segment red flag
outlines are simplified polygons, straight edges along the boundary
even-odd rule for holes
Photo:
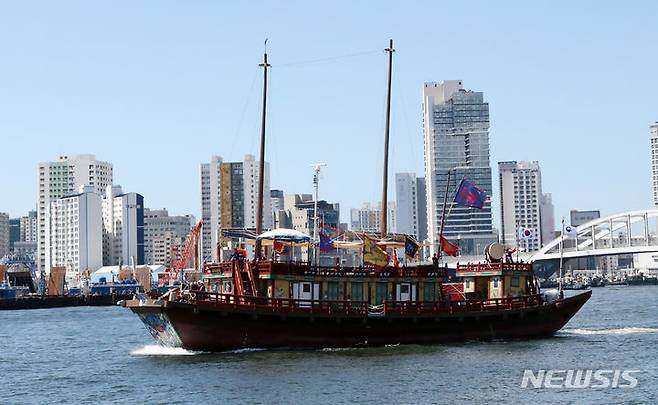
[[[286,248],[284,244],[278,241],[274,241],[273,245],[273,249],[276,253],[280,254],[284,254],[286,250]]]
[[[447,255],[455,257],[457,256],[460,247],[450,242],[445,238],[442,235],[440,238],[440,246],[441,250],[447,254]]]

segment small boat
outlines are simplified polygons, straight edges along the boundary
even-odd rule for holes
[[[626,282],[629,286],[646,285],[658,285],[658,278],[654,275],[646,275],[642,273],[638,273],[638,274],[626,277]]]

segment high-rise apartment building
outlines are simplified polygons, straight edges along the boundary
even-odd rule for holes
[[[29,211],[28,215],[18,218],[9,219],[10,237],[10,244],[9,248],[10,252],[17,254],[32,254],[36,253],[37,243],[37,215],[36,211]]]
[[[128,265],[133,264],[140,265],[144,264],[144,205],[143,196],[134,192],[123,193],[120,185],[106,186],[106,192],[102,204],[103,242],[103,266]]]
[[[418,210],[418,241],[426,241],[428,237],[427,204],[426,181],[425,177],[420,177],[416,179],[416,190],[418,194],[417,198]]]
[[[10,243],[10,226],[9,221],[10,221],[8,213],[0,213],[0,259],[9,253]],[[4,280],[0,280],[0,284],[1,282]]]
[[[350,211],[350,228],[353,231],[380,233],[381,216],[381,202],[376,207],[368,203],[364,203],[362,207],[357,209],[353,208]],[[387,232],[392,233],[397,232],[396,221],[396,203],[392,201],[388,202],[387,223]]]
[[[45,269],[48,273],[50,269],[45,262],[50,261],[49,257],[51,253],[48,251],[47,242],[50,238],[50,231],[47,225],[51,222],[49,210],[51,202],[70,194],[76,193],[79,187],[89,185],[99,196],[104,194],[107,186],[113,184],[113,169],[111,163],[97,160],[93,154],[86,154],[82,155],[62,156],[56,161],[39,163],[39,175],[37,214],[38,249],[37,265],[39,269]]]
[[[170,265],[172,251],[179,250],[184,243],[188,234],[196,222],[194,216],[190,215],[180,216],[170,216],[166,209],[153,210],[146,208],[144,212],[145,264]]]
[[[37,212],[34,210],[28,212],[28,215],[20,218],[20,229],[19,227],[20,235],[20,241],[25,242],[32,242],[36,243],[38,234],[37,229]]]
[[[425,179],[416,177],[415,173],[396,173],[395,182],[396,180],[396,232],[414,235],[417,240],[422,241],[427,237],[427,221],[426,204]]]
[[[283,209],[285,211],[286,217],[290,219],[289,227],[312,236],[314,235],[315,207],[315,202],[311,194],[296,194],[284,196],[285,201]],[[318,200],[318,222],[332,227],[338,229],[340,224],[340,209],[338,203],[329,203],[324,200]]]
[[[656,123],[650,126],[650,143],[651,163],[652,183],[653,199],[654,205],[658,206],[658,121]]]
[[[73,194],[51,201],[48,213],[50,234],[45,249],[51,253],[47,255],[46,268],[57,267],[66,267],[67,281],[75,283],[79,281],[80,273],[87,270],[92,272],[103,266],[103,241],[102,196],[94,190],[95,186],[81,186],[79,193]]]
[[[13,253],[14,249],[14,245],[19,242],[20,242],[21,232],[20,233],[21,227],[20,228],[21,223],[20,218],[10,218],[8,222],[8,229],[9,231],[8,235],[9,239],[8,251]],[[3,236],[0,235],[0,245],[2,242]],[[0,213],[0,216],[5,215],[5,214]],[[2,230],[0,230],[0,234],[2,234]],[[4,221],[1,218],[0,221]],[[0,225],[0,228],[2,228],[2,225]]]
[[[223,162],[220,156],[212,156],[210,163],[201,164],[201,200],[203,225],[202,238],[202,252],[204,261],[218,260],[218,253],[217,244],[219,240],[221,229],[240,228],[255,228],[258,193],[259,175],[259,162],[251,155],[246,155],[243,162]],[[264,171],[263,228],[270,228],[272,224],[272,214],[270,197],[269,165],[266,161]]]
[[[162,236],[154,239],[152,241],[150,249],[150,264],[159,265],[170,266],[173,259],[179,259],[184,249],[186,237],[176,235],[172,232],[165,232]]]
[[[523,162],[509,161],[507,162],[498,162],[501,203],[501,242],[508,247],[516,247],[525,252],[538,251],[542,245],[542,223],[540,207],[543,196],[542,192],[541,173],[538,161]],[[531,236],[527,238],[522,237],[518,234],[520,229],[526,229],[531,230]]]
[[[540,200],[541,233],[542,239],[542,247],[552,241],[555,237],[555,219],[554,206],[552,200],[552,193],[542,193]]]
[[[274,228],[281,227],[279,223],[278,217],[280,212],[285,209],[284,202],[285,201],[284,196],[283,190],[270,190],[270,194],[272,217],[272,222],[273,220],[272,227]]]
[[[488,196],[492,197],[492,179],[489,155],[489,105],[484,101],[483,93],[463,89],[462,80],[448,80],[439,82],[428,82],[423,85],[423,106],[425,181],[426,179],[428,236],[432,243],[432,251],[438,251],[438,238],[443,210],[444,197],[448,186],[448,202],[451,202],[462,179],[467,179],[486,192]],[[444,237],[460,246],[460,253],[467,255],[480,254],[487,245],[498,238],[493,232],[492,222],[491,203],[489,198],[482,209],[457,206],[450,208],[450,214],[445,221]],[[448,171],[452,172],[448,184]]]

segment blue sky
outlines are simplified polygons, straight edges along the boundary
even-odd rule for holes
[[[348,208],[379,199],[387,57],[382,50],[393,37],[396,46],[392,121],[391,174],[402,170],[423,173],[421,88],[424,81],[462,78],[467,88],[484,92],[491,114],[491,160],[496,181],[498,160],[538,160],[542,166],[544,191],[553,193],[557,220],[571,209],[601,209],[604,214],[651,205],[648,126],[658,119],[658,52],[657,5],[652,2],[439,2],[325,2],[318,6],[306,1],[293,2],[135,1],[6,1],[0,7],[0,182],[3,192],[0,209],[18,217],[36,205],[37,162],[55,159],[60,154],[95,153],[99,159],[114,162],[115,183],[144,195],[148,207],[166,207],[173,213],[200,213],[199,164],[215,153],[233,161],[258,152],[261,74],[257,66],[262,57],[263,41],[268,36],[271,64],[267,158],[271,163],[271,185],[288,193],[312,192],[311,162],[326,162],[320,197],[342,203],[342,221],[347,221]]]

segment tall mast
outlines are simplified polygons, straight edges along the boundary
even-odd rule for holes
[[[438,258],[441,259],[442,255],[442,249],[441,240],[443,237],[445,222],[447,215],[446,211],[447,205],[447,200],[449,189],[451,174],[453,169],[449,169],[448,172],[444,197],[440,226],[439,235]]]
[[[388,72],[387,95],[386,114],[385,131],[384,154],[383,177],[383,185],[382,198],[381,215],[380,232],[383,239],[387,234],[387,198],[388,176],[388,164],[389,144],[390,122],[391,100],[391,89],[393,53],[395,50],[393,47],[393,41],[391,38],[389,45],[390,46],[384,50],[388,53]]]
[[[314,206],[314,213],[313,240],[316,244],[316,248],[314,251],[314,259],[316,266],[319,264],[319,217],[318,210],[319,188],[319,177],[322,166],[327,166],[323,163],[317,163],[312,165],[314,169],[314,173],[313,182],[315,191]]]
[[[560,257],[559,266],[559,278],[558,291],[561,299],[563,295],[563,254],[564,232],[564,218],[563,216],[561,223],[560,245],[559,246]]]
[[[265,154],[266,113],[267,102],[267,74],[269,65],[267,59],[267,50],[265,49],[263,63],[258,65],[263,68],[263,87],[262,110],[261,136],[260,145],[259,176],[256,221],[256,234],[259,235],[262,233],[264,190],[264,176]],[[261,258],[261,241],[257,239],[255,247],[255,255],[256,259]],[[265,46],[266,46],[268,40],[265,40]]]

